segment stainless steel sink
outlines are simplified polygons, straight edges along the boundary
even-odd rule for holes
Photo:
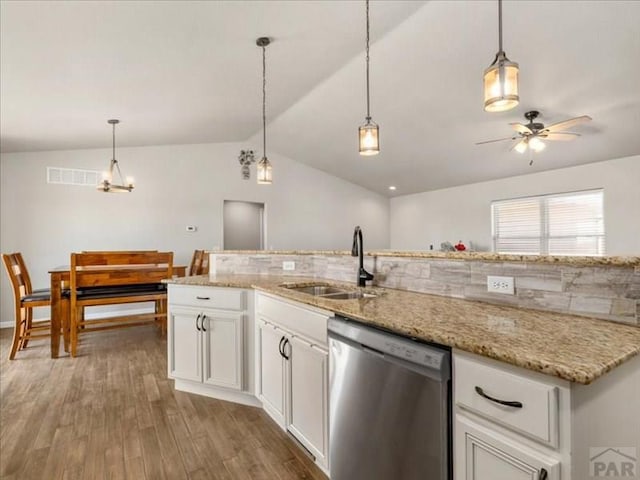
[[[321,296],[337,294],[344,293],[348,293],[345,290],[330,286],[324,285],[313,285],[311,286],[298,286],[284,287],[290,290],[311,295],[316,296]]]
[[[327,285],[309,285],[305,286],[284,286],[284,288],[294,291],[314,296],[335,300],[343,300],[367,298],[375,298],[377,294],[367,293],[359,290],[351,291]]]
[[[343,292],[331,294],[323,295],[321,297],[334,300],[344,300],[355,299],[370,298],[374,298],[378,296],[375,294],[358,291],[352,292]]]

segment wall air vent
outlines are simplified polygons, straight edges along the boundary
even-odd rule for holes
[[[51,184],[70,185],[95,187],[101,179],[101,172],[93,170],[86,170],[52,167],[47,167],[47,183]]]

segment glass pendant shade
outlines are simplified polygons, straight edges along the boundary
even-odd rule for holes
[[[539,152],[545,149],[546,146],[544,142],[542,142],[539,138],[535,137],[529,140],[529,148],[530,148],[535,152]]]
[[[265,156],[257,163],[257,184],[272,184],[272,167],[269,161]]]
[[[499,112],[509,110],[517,106],[519,102],[518,87],[518,79],[519,69],[517,63],[509,61],[503,52],[498,52],[495,60],[491,66],[485,70],[484,77],[484,109],[488,112]]]
[[[368,119],[366,124],[359,127],[359,151],[360,155],[369,156],[378,154],[380,150],[379,145],[379,126]]]
[[[527,149],[527,143],[528,143],[526,139],[524,139],[520,141],[514,148],[517,152],[521,154],[525,152]]]

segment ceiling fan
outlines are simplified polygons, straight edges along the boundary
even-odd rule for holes
[[[565,130],[579,124],[590,121],[591,117],[585,115],[573,118],[550,125],[546,127],[541,123],[535,121],[540,113],[532,109],[523,115],[530,122],[526,124],[516,123],[509,123],[515,132],[512,136],[499,139],[480,142],[475,144],[478,145],[509,140],[516,140],[510,150],[515,150],[520,153],[525,153],[528,149],[532,152],[541,152],[546,146],[542,140],[565,141],[570,141],[580,136],[580,134],[566,131]],[[534,162],[531,159],[530,165]]]

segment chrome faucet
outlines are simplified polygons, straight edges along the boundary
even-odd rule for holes
[[[360,288],[366,286],[366,280],[373,280],[374,276],[365,270],[363,266],[363,237],[361,228],[357,225],[354,230],[353,237],[352,256],[359,256],[359,266],[357,278],[357,283]]]

